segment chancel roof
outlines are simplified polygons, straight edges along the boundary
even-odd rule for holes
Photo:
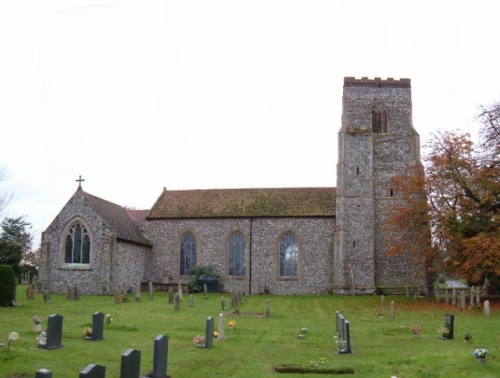
[[[85,198],[96,212],[101,215],[111,229],[116,230],[118,238],[139,244],[152,245],[152,244],[141,232],[139,228],[141,225],[141,216],[143,222],[147,211],[140,210],[132,211],[133,214],[129,215],[127,210],[123,207],[90,194],[80,189]]]
[[[188,218],[247,217],[333,217],[335,213],[335,187],[321,187],[319,188],[306,188],[228,189],[192,190],[164,190],[148,214],[147,219]]]

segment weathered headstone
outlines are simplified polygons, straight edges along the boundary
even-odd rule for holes
[[[474,286],[471,286],[470,291],[470,300],[469,309],[470,311],[473,307],[474,301],[475,290]]]
[[[180,300],[182,303],[183,297],[182,286],[179,282],[178,286],[177,291],[179,295]]]
[[[381,311],[380,315],[383,316],[385,315],[385,304],[384,295],[381,295]]]
[[[52,371],[51,371],[47,369],[42,368],[42,369],[37,370],[35,374],[35,378],[52,378]]]
[[[391,319],[394,319],[395,317],[394,302],[395,301],[391,301],[391,305],[390,303],[391,309]]]
[[[340,318],[341,324],[340,323],[341,330],[340,334],[341,333],[340,337],[342,341],[345,341],[345,320],[344,316],[341,316],[341,320]]]
[[[484,314],[485,316],[489,316],[490,314],[490,304],[489,300],[485,300],[484,303]]]
[[[135,302],[141,302],[141,287],[140,282],[136,289],[134,295],[135,293]]]
[[[120,304],[122,302],[121,298],[121,294],[119,289],[117,289],[119,288],[115,289],[114,294],[114,298],[115,304]]]
[[[92,333],[91,340],[94,341],[98,341],[103,339],[104,319],[104,314],[100,312],[96,312],[93,314],[92,321]]]
[[[206,283],[204,283],[204,298],[207,299],[208,297],[208,289]]]
[[[206,339],[205,344],[205,348],[211,348],[211,347],[213,343],[214,320],[213,317],[208,317],[206,321],[206,336],[205,334]]]
[[[174,303],[174,292],[172,287],[169,287],[168,290],[168,294],[169,302],[167,303],[171,304]]]
[[[8,340],[11,341],[16,341],[20,339],[19,333],[14,331],[15,332],[10,332],[8,336]]]
[[[192,293],[189,298],[189,307],[193,307],[194,305],[194,301]]]
[[[480,299],[481,291],[479,287],[477,287],[476,290],[476,302],[478,306],[479,307],[481,303]]]
[[[76,286],[74,286],[74,298],[75,300],[79,300],[80,298],[80,292],[78,287]]]
[[[135,378],[139,377],[140,373],[140,368],[141,352],[135,349],[127,349],[121,356],[121,361],[120,378]]]
[[[226,302],[224,297],[222,295],[221,297],[221,303],[222,311],[224,311],[226,306]]]
[[[68,285],[67,286],[67,299],[69,300],[73,300],[74,298],[74,290],[72,286]]]
[[[181,301],[180,296],[178,292],[176,292],[175,295],[174,299],[175,305],[175,309],[176,311],[181,309]]]
[[[79,378],[105,378],[105,366],[93,364],[88,364],[79,374]]]
[[[448,333],[446,337],[448,339],[453,339],[454,327],[454,315],[448,314],[445,317],[445,326],[448,330]]]
[[[29,285],[26,290],[26,299],[29,300],[34,300],[35,295],[34,294],[34,287],[31,285]]]
[[[344,343],[344,347],[343,349],[339,351],[339,353],[344,354],[350,354],[351,352],[350,332],[350,324],[348,320],[345,320],[344,325],[344,337],[342,340]]]
[[[153,300],[153,285],[151,281],[148,283],[149,293],[149,299],[152,300]]]
[[[168,353],[168,336],[160,334],[155,339],[154,344],[153,367],[153,378],[163,378],[167,377]]]
[[[219,339],[221,341],[225,339],[225,317],[224,313],[220,313],[219,315],[218,324],[218,341]]]
[[[270,317],[270,304],[269,300],[266,300],[266,310],[265,315],[266,317]]]
[[[56,349],[62,347],[62,329],[63,317],[57,314],[53,314],[48,317],[47,336],[46,345],[40,345],[38,346],[44,349]]]
[[[46,288],[44,292],[44,302],[46,303],[50,303],[51,300],[50,291]]]

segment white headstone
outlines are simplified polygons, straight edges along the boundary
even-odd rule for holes
[[[225,317],[224,313],[220,313],[219,315],[218,330],[218,340],[224,340],[225,338],[224,330],[225,322]]]
[[[17,332],[10,332],[9,335],[8,339],[14,341],[15,341],[19,340],[20,336],[19,338],[19,333]]]
[[[484,314],[487,316],[491,315],[490,314],[490,302],[487,300],[485,300],[484,303]]]

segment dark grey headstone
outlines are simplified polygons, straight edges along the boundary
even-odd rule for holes
[[[454,327],[454,315],[448,314],[445,317],[445,326],[448,330],[449,331],[448,334],[446,338],[449,339],[453,339]]]
[[[165,378],[167,375],[168,351],[168,337],[164,335],[159,335],[155,338],[154,345],[153,368],[153,378]]]
[[[347,353],[347,354],[351,353],[350,331],[350,324],[348,320],[346,320],[345,323],[345,346],[343,351],[341,352],[343,353]]]
[[[172,287],[169,287],[168,291],[169,297],[168,296],[169,300],[169,304],[172,304],[174,301],[174,292]]]
[[[339,329],[339,318],[340,314],[338,310],[336,312],[336,330],[338,333]]]
[[[93,364],[90,364],[82,370],[79,374],[79,378],[105,378],[105,366]]]
[[[213,342],[214,321],[213,317],[208,317],[206,321],[206,335],[205,348],[209,348],[212,346]]]
[[[63,317],[57,314],[53,314],[48,317],[47,336],[47,341],[46,345],[42,346],[42,348],[47,349],[56,349],[62,347],[62,329]]]
[[[121,367],[120,378],[135,378],[139,377],[140,373],[140,366],[141,352],[137,350],[133,349],[129,349],[123,353],[121,357]]]
[[[96,312],[93,314],[92,321],[92,336],[91,340],[94,341],[98,341],[103,339],[104,318],[104,314],[100,312]]]
[[[38,369],[35,374],[35,378],[52,378],[52,371],[45,369]]]

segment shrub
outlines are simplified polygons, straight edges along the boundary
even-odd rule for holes
[[[10,265],[0,265],[0,286],[3,290],[0,290],[0,307],[5,307],[12,306],[12,302],[15,301],[16,295],[16,284],[17,284],[13,269]]]
[[[194,293],[200,292],[202,290],[198,285],[198,280],[201,275],[205,275],[210,276],[214,275],[214,270],[212,266],[209,266],[199,265],[190,270],[190,275],[191,275],[189,280],[188,287],[189,292]]]

